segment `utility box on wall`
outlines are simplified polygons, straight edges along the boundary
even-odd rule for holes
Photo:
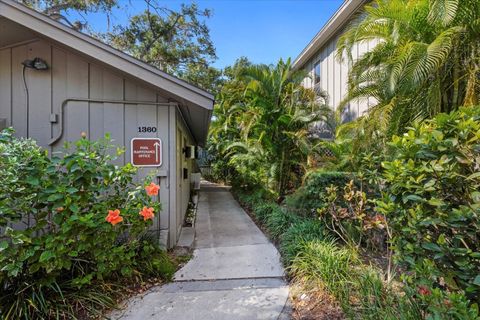
[[[78,140],[84,132],[88,139],[96,140],[109,133],[116,147],[124,149],[125,153],[116,160],[115,165],[130,163],[138,167],[137,182],[142,182],[147,175],[154,175],[160,185],[159,199],[162,203],[162,212],[156,216],[152,230],[158,232],[163,243],[170,248],[176,244],[183,221],[177,218],[183,216],[182,210],[188,205],[185,195],[190,191],[189,184],[184,184],[184,177],[175,173],[186,168],[188,177],[192,169],[191,159],[176,151],[177,141],[185,141],[185,145],[201,145],[205,143],[213,107],[213,98],[211,94],[118,51],[98,41],[13,1],[0,0],[0,129],[11,126],[15,129],[17,136],[31,138],[52,154],[62,154],[64,142]]]

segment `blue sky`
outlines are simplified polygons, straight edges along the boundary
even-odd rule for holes
[[[242,0],[200,0],[195,2],[202,8],[208,8],[213,11],[213,15],[207,22],[211,32],[211,37],[217,50],[218,61],[213,65],[220,68],[233,64],[238,57],[245,56],[255,63],[274,63],[280,58],[296,57],[326,22],[341,4],[343,0]],[[128,21],[128,16],[144,9],[143,0],[121,0],[121,9],[115,9],[111,17],[112,23],[122,23]],[[108,26],[105,15],[92,14],[87,17],[91,26],[95,31],[105,31]],[[174,9],[179,7],[181,3],[190,1],[167,0],[160,2],[167,7]]]

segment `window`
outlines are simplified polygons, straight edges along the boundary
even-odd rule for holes
[[[317,62],[314,66],[314,84],[316,85],[320,83],[321,76],[320,75],[321,73],[320,62]]]

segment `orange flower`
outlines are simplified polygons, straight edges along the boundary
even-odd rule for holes
[[[152,207],[148,208],[145,205],[142,210],[139,213],[140,215],[144,217],[144,221],[149,220],[147,219],[152,219],[153,221],[154,215],[154,209]]]
[[[112,224],[113,225],[115,225],[120,222],[124,220],[123,219],[120,215],[120,210],[116,209],[117,210],[109,210],[106,219],[106,221]]]
[[[146,186],[145,189],[147,193],[149,196],[153,196],[158,195],[158,192],[160,188],[160,186],[155,184],[156,183],[151,182],[150,185]]]

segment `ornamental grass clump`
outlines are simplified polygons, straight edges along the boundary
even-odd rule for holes
[[[328,238],[326,229],[321,221],[309,219],[301,220],[291,225],[287,230],[280,238],[280,251],[285,265],[290,265],[303,246],[305,242],[316,240],[322,240]]]
[[[148,240],[148,230],[161,207],[152,197],[158,194],[158,186],[150,184],[146,189],[132,182],[136,171],[131,165],[119,167],[113,165],[108,136],[101,141],[90,141],[84,138],[76,142],[73,148],[67,148],[63,157],[50,157],[31,140],[14,138],[12,129],[0,132],[0,246],[0,318],[8,319],[29,318],[74,318],[79,310],[89,313],[115,303],[111,296],[118,286],[107,284],[148,277],[170,277],[173,272],[171,262],[155,243]]]

